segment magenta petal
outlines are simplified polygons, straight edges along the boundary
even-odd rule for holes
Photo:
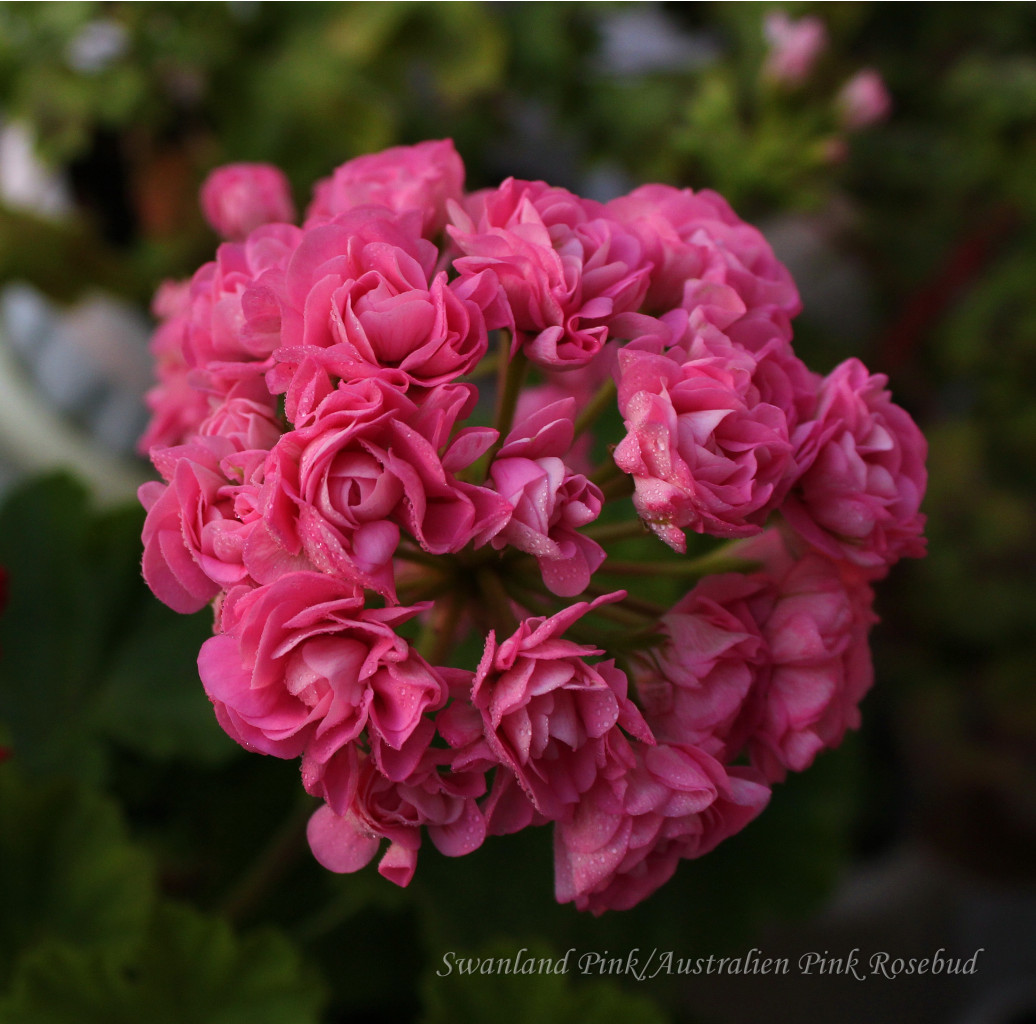
[[[351,813],[341,817],[335,814],[324,804],[311,817],[307,826],[307,838],[314,856],[321,865],[335,873],[352,873],[365,867],[373,858],[377,852],[380,842],[379,838],[362,830],[358,822]]]

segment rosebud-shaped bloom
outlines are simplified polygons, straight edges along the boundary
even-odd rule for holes
[[[764,32],[769,49],[764,68],[764,74],[775,81],[789,85],[796,85],[808,78],[818,58],[827,46],[827,34],[823,23],[817,17],[806,17],[793,21],[782,11],[774,11],[767,14],[764,24]]]
[[[199,657],[200,676],[224,730],[243,746],[287,759],[305,752],[317,761],[326,762],[337,750],[356,739],[365,727],[398,749],[416,729],[425,711],[433,711],[445,701],[445,683],[394,629],[417,613],[420,608],[365,608],[362,590],[320,573],[287,573],[272,584],[255,589],[243,587],[230,590],[221,612],[222,633],[204,642]]]
[[[855,74],[840,90],[836,102],[843,124],[850,130],[856,130],[868,127],[885,119],[891,110],[892,101],[881,75],[873,69],[864,69]]]
[[[697,192],[660,185],[646,185],[608,203],[605,212],[635,234],[643,246],[645,264],[650,264],[650,286],[644,302],[647,311],[659,314],[678,307],[701,312],[707,321],[723,330],[746,315],[764,316],[787,337],[791,337],[787,319],[796,315],[801,307],[797,290],[788,270],[780,263],[759,230],[739,219],[724,198],[708,190]]]
[[[491,631],[474,680],[470,700],[482,715],[487,742],[501,764],[512,771],[534,807],[549,818],[559,818],[566,806],[578,801],[598,777],[621,778],[631,764],[628,743],[621,730],[649,743],[653,737],[635,706],[627,697],[627,677],[609,661],[590,666],[586,659],[603,652],[565,639],[561,636],[572,623],[601,603],[624,595],[620,592],[590,603],[580,602],[551,617],[526,619],[512,636],[499,644]]]
[[[189,281],[178,282],[166,281],[158,288],[152,304],[152,313],[159,321],[149,343],[149,349],[153,358],[156,383],[145,395],[145,403],[151,414],[149,422],[137,445],[137,451],[145,456],[153,446],[171,446],[185,443],[211,411],[209,396],[191,384],[189,367],[184,354],[191,305]]]
[[[261,163],[237,163],[218,168],[211,172],[202,185],[200,195],[202,210],[208,222],[219,235],[228,240],[241,241],[256,228],[269,223],[294,221],[295,211],[287,179],[281,170],[274,166]]]
[[[364,207],[307,231],[288,268],[283,293],[284,320],[283,341],[267,379],[271,391],[285,393],[285,410],[289,420],[300,426],[339,380],[349,383],[373,376],[406,390],[412,383],[427,387],[450,381],[472,370],[487,350],[487,331],[481,307],[496,293],[493,280],[477,278],[449,283],[445,272],[434,273],[436,248],[416,234],[416,220],[391,216],[385,208]]]
[[[690,745],[663,745],[635,748],[637,763],[622,789],[598,783],[572,810],[571,814],[555,826],[555,893],[559,902],[574,901],[577,908],[599,915],[608,909],[628,909],[643,900],[672,877],[680,859],[702,856],[756,817],[767,804],[770,792],[749,769],[732,768],[728,773],[719,762]]]
[[[289,260],[302,235],[299,229],[287,224],[270,224],[257,229],[242,243],[225,243],[218,248],[215,261],[206,264],[195,273],[190,286],[190,310],[184,342],[184,353],[195,386],[223,397],[238,382],[261,378],[272,363],[272,354],[281,342],[283,277]]]
[[[253,380],[232,390],[229,394],[198,427],[198,436],[224,437],[239,451],[259,450],[268,451],[276,444],[282,433],[282,424],[277,420],[274,401],[259,382]]]
[[[198,436],[191,444],[165,449],[152,449],[152,460],[167,483],[147,482],[138,489],[138,497],[147,511],[142,537],[144,545],[142,571],[146,582],[158,599],[180,613],[197,612],[221,590],[248,579],[242,552],[250,529],[238,516],[238,503],[246,491],[252,495],[252,505],[258,492],[254,477],[258,468],[256,458],[236,450],[230,439]]]
[[[503,306],[499,311],[486,309],[490,327],[510,326],[515,332],[515,348],[522,347],[531,360],[545,368],[566,369],[584,366],[601,350],[608,338],[608,325],[613,316],[636,309],[645,295],[648,267],[643,264],[640,242],[616,222],[603,216],[603,208],[558,187],[509,179],[496,190],[483,194],[472,205],[476,218],[453,206],[450,233],[463,255],[453,263],[463,277],[489,272],[498,280]]]
[[[880,577],[900,556],[922,557],[926,548],[923,533],[925,517],[919,510],[927,484],[925,438],[907,412],[892,402],[884,375],[871,375],[860,361],[852,358],[834,369],[822,383],[814,417],[795,454],[799,474],[781,510],[787,520],[809,544],[836,559],[845,559]]]
[[[870,627],[876,620],[872,607],[874,597],[868,585],[849,567],[842,567],[820,555],[809,554],[794,562],[774,586],[776,600],[760,624],[771,664],[768,685],[760,690],[760,712],[749,746],[752,761],[770,781],[781,781],[788,770],[801,771],[808,767],[820,750],[838,746],[847,730],[859,727],[859,703],[874,681],[868,638]]]
[[[450,139],[391,148],[379,153],[360,156],[338,167],[330,178],[318,182],[314,190],[314,199],[307,213],[307,226],[333,218],[358,206],[381,205],[397,213],[416,212],[420,215],[422,235],[431,239],[441,231],[446,221],[446,205],[449,200],[461,201],[466,170]]]
[[[315,858],[325,867],[338,873],[360,870],[374,858],[383,839],[391,841],[379,864],[379,874],[398,885],[408,886],[414,872],[423,829],[442,854],[460,857],[478,848],[486,836],[485,823],[476,801],[485,791],[484,775],[477,772],[438,770],[450,766],[451,752],[430,748],[407,781],[394,781],[383,775],[369,758],[359,764],[354,798],[348,810],[339,815],[326,804],[311,817],[306,833]]]
[[[516,425],[490,467],[489,478],[494,488],[513,508],[509,522],[491,541],[499,549],[509,545],[536,557],[546,586],[556,595],[569,597],[582,593],[606,556],[598,543],[576,532],[598,518],[604,500],[599,488],[580,475],[571,472],[563,459],[573,442],[575,401],[566,399],[542,408]]]
[[[634,503],[641,518],[667,544],[679,553],[686,550],[685,528],[722,537],[748,536],[759,531],[769,513],[780,502],[791,465],[792,446],[789,434],[788,411],[768,402],[755,380],[759,359],[733,346],[716,331],[699,336],[685,363],[639,351],[622,350],[619,359],[619,403],[628,433],[613,452],[616,465],[635,479]]]
[[[651,654],[643,657],[635,670],[636,690],[646,720],[660,742],[691,744],[726,764],[736,759],[758,718],[758,701],[751,698],[769,677],[768,653],[754,615],[754,605],[767,589],[767,582],[761,576],[730,573],[705,577],[661,619],[660,627],[665,641]]]
[[[473,429],[459,434],[447,448],[446,441],[454,423],[470,409],[470,392],[461,386],[445,385],[428,393],[420,409],[403,393],[374,377],[335,391],[320,404],[307,426],[284,434],[271,452],[261,498],[265,526],[281,551],[290,555],[304,554],[314,568],[346,578],[391,597],[393,590],[391,560],[403,525],[427,551],[442,553],[461,550],[479,531],[496,530],[509,513],[504,501],[488,489],[459,481],[452,474],[478,457],[493,440],[493,433]],[[264,583],[279,572],[280,555],[255,548],[251,571]]]

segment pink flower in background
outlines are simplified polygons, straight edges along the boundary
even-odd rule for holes
[[[209,174],[201,186],[201,206],[206,219],[216,232],[228,241],[243,241],[254,229],[268,223],[291,222],[295,219],[295,210],[287,178],[279,168],[264,163],[237,163],[218,168]]]
[[[835,101],[845,127],[851,130],[856,130],[868,127],[885,119],[889,114],[892,104],[891,98],[881,75],[874,69],[865,69],[856,73],[841,89]]]
[[[798,85],[809,77],[819,57],[827,47],[828,41],[826,29],[822,21],[814,16],[794,20],[781,10],[767,13],[764,23],[764,33],[769,49],[764,67],[764,74],[773,80],[786,85]]]
[[[314,857],[332,872],[355,872],[376,858],[383,877],[407,886],[425,837],[445,856],[465,856],[492,836],[553,824],[556,899],[595,913],[635,906],[666,882],[683,860],[701,856],[756,817],[787,772],[803,770],[859,723],[859,704],[873,681],[867,636],[874,619],[872,586],[899,557],[924,554],[925,438],[876,376],[851,359],[824,378],[805,367],[791,344],[799,292],[763,237],[715,193],[650,184],[603,205],[546,183],[508,179],[498,188],[465,194],[463,165],[449,140],[400,147],[350,161],[317,185],[304,227],[293,227],[286,183],[271,169],[239,164],[212,175],[203,196],[207,217],[230,238],[186,284],[165,286],[156,299],[155,376],[145,441],[160,479],[143,485],[143,577],[159,599],[181,613],[212,606],[214,633],[199,651],[198,671],[222,729],[246,749],[300,761],[302,787],[321,803],[306,831]],[[823,25],[770,15],[770,75],[790,85],[806,77],[824,45]],[[857,75],[840,100],[847,125],[881,115],[875,79]]]

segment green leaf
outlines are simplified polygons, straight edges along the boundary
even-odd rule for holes
[[[0,768],[0,946],[0,981],[4,980],[18,952],[52,939],[79,945],[83,949],[117,957],[127,955],[140,938],[153,900],[153,867],[147,855],[127,840],[125,828],[115,805],[99,795],[68,782],[22,783],[10,763]]]
[[[192,616],[177,615],[147,594],[140,620],[118,648],[97,699],[94,719],[102,732],[132,751],[158,759],[178,758],[205,766],[218,766],[241,752],[239,747],[219,728],[198,676],[195,659],[202,643],[211,633],[211,613],[206,610]]]
[[[106,574],[94,574],[86,556],[93,519],[86,511],[86,491],[68,476],[58,476],[31,483],[13,494],[0,512],[0,562],[8,571],[10,602],[0,620],[0,716],[10,728],[19,762],[28,772],[41,773],[72,769],[81,777],[98,778],[104,757],[89,737],[87,711],[103,639],[100,618],[105,608],[123,605],[118,592],[124,575],[108,567]]]
[[[224,921],[170,903],[159,906],[132,963],[120,969],[104,956],[55,943],[41,948],[22,960],[8,999],[0,1003],[1,1024],[120,1024],[315,1024],[323,999],[323,985],[284,938],[270,929],[237,937]]]
[[[211,615],[179,616],[159,604],[144,585],[139,572],[143,510],[138,506],[102,513],[91,508],[86,490],[72,478],[62,475],[33,480],[12,494],[0,513],[0,562],[9,572],[10,603],[0,620],[0,720],[8,727],[19,765],[31,775],[66,775],[97,782],[106,777],[111,739],[134,752],[159,759],[176,757],[204,765],[220,764],[238,750],[219,730],[197,675],[196,660],[199,647],[211,630]]]

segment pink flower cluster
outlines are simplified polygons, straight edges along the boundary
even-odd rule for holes
[[[858,704],[871,683],[872,586],[899,557],[922,555],[925,439],[876,376],[852,359],[821,378],[793,353],[791,322],[800,305],[794,284],[765,241],[716,194],[652,185],[603,205],[541,182],[511,180],[470,194],[453,144],[441,140],[354,159],[318,185],[301,227],[288,222],[293,206],[283,175],[259,164],[220,169],[202,188],[205,213],[227,239],[188,282],[165,285],[158,295],[152,420],[142,442],[162,480],[144,484],[143,574],[156,597],[183,614],[212,605],[215,631],[198,656],[200,676],[222,728],[246,749],[300,761],[303,787],[321,802],[307,830],[314,856],[332,871],[356,871],[378,856],[382,875],[406,886],[425,836],[448,857],[471,853],[490,835],[553,824],[557,898],[593,912],[633,906],[667,881],[681,860],[700,856],[743,827],[766,806],[771,786],[858,725]],[[708,575],[688,550],[688,530],[720,542],[745,571]],[[672,607],[654,606],[648,589],[656,568],[695,584]],[[608,564],[624,532],[652,553],[628,579]],[[589,429],[610,406],[618,434]]]

